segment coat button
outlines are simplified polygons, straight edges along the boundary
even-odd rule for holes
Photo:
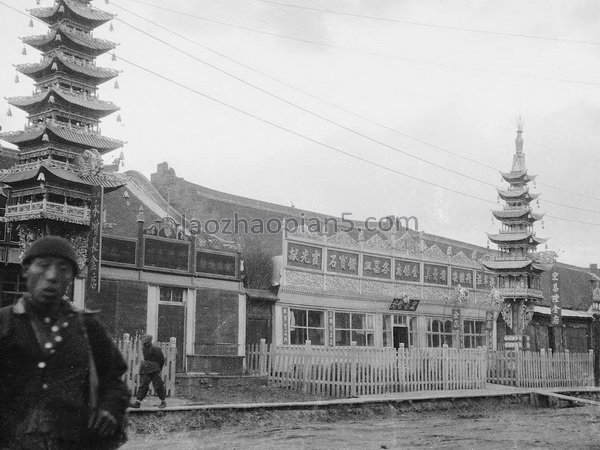
[[[57,325],[53,325],[51,328],[51,330],[54,334],[55,333],[59,331],[59,327]]]
[[[43,319],[44,323],[50,323],[51,321],[52,320],[48,317],[46,317]]]
[[[61,342],[63,340],[62,336],[59,335],[54,338],[57,343]]]
[[[53,346],[54,345],[50,342],[46,342],[44,345],[45,348],[48,349],[52,348]]]
[[[42,383],[42,388],[43,390],[47,390],[49,386],[47,385],[49,384],[44,383],[43,385]]]
[[[43,362],[39,362],[38,364],[38,368],[43,369],[46,367],[46,363],[42,361]]]

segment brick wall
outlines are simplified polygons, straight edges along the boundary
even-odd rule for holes
[[[195,353],[207,355],[237,355],[238,329],[239,316],[238,311],[238,293],[210,289],[197,289],[196,294],[196,318]]]
[[[85,302],[88,309],[96,309],[101,310],[97,317],[105,327],[109,333],[116,337],[120,337],[124,333],[128,333],[132,335],[145,333],[146,328],[147,304],[147,283],[135,281],[113,280],[107,280],[103,279],[101,282],[101,289],[99,293]]]

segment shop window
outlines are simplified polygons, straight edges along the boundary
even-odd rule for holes
[[[290,343],[293,345],[303,345],[309,339],[312,345],[324,345],[325,339],[325,316],[324,311],[297,309],[290,309]]]
[[[335,346],[350,346],[352,341],[355,341],[357,346],[374,346],[374,322],[372,314],[346,313],[335,313]]]
[[[427,338],[427,343],[428,347],[442,347],[445,345],[452,348],[452,322],[449,320],[444,321],[435,319],[428,319]]]
[[[160,294],[159,301],[162,302],[179,303],[183,303],[184,293],[184,288],[160,286],[159,289]]]
[[[474,348],[481,347],[485,345],[485,322],[479,321],[465,320],[463,325],[464,337],[464,348]]]

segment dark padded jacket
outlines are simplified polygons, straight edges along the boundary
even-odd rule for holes
[[[25,312],[22,299],[17,305],[0,308],[0,397],[2,401],[0,408],[0,448],[10,448],[13,441],[22,433],[41,432],[56,438],[82,444],[82,448],[116,448],[115,442],[124,439],[125,414],[129,401],[129,391],[121,378],[127,369],[126,364],[117,348],[103,328],[91,314],[78,312],[65,302],[61,318],[40,344],[30,316]],[[91,414],[90,401],[90,348],[93,355],[98,380],[97,391],[97,409],[104,409],[111,413],[121,425],[120,436],[116,436],[105,445],[87,430],[87,422]]]

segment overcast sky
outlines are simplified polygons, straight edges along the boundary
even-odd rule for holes
[[[538,174],[536,192],[542,193],[539,211],[548,214],[536,227],[537,236],[550,238],[548,248],[561,252],[560,261],[582,266],[599,261],[600,197],[598,170],[600,163],[600,1],[508,0],[443,1],[439,0],[215,0],[211,1],[95,0],[93,6],[118,14],[111,33],[108,24],[96,30],[95,36],[117,42],[117,62],[104,55],[96,64],[122,70],[116,90],[112,81],[101,86],[100,97],[120,105],[121,123],[112,115],[102,122],[103,135],[124,140],[125,170],[134,169],[148,176],[165,160],[179,176],[201,185],[229,193],[333,215],[351,212],[354,219],[389,215],[416,216],[423,231],[486,246],[486,232],[497,232],[500,223],[492,221],[490,210],[498,206],[495,186],[501,186],[499,171],[511,169],[517,116],[523,116],[526,159],[530,174]],[[29,29],[27,17],[14,11],[37,7],[34,0],[0,0],[0,124],[5,132],[23,128],[26,115],[12,107],[13,116],[8,118],[5,97],[31,94],[33,81],[23,76],[16,85],[13,64],[39,61],[39,53],[30,48],[24,57],[19,36],[45,33],[48,28],[37,22]],[[118,150],[104,158],[108,163],[119,154]],[[41,6],[52,6],[51,0],[41,0]]]

